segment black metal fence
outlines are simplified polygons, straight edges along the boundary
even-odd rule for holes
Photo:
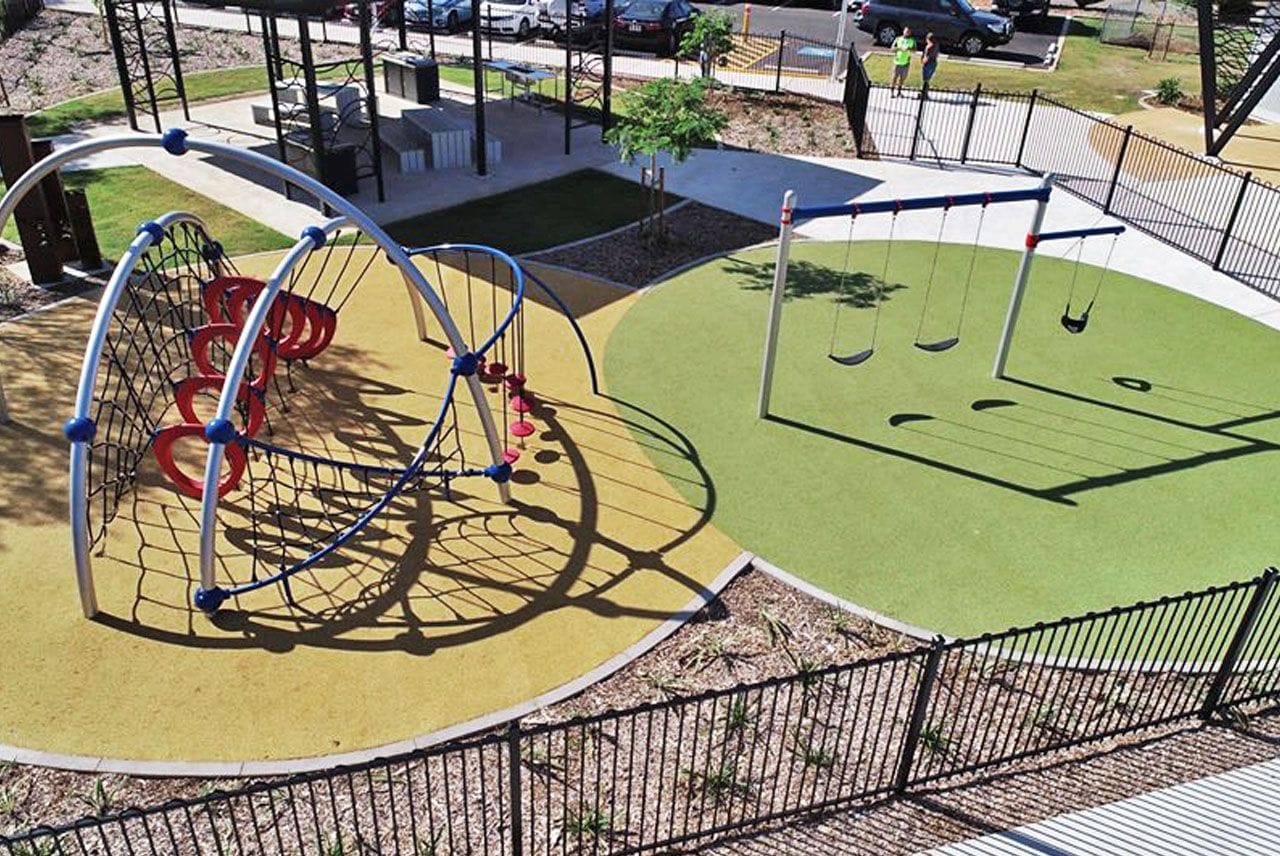
[[[1058,185],[1110,214],[1272,297],[1280,297],[1280,188],[1122,125],[1083,112],[1041,94],[989,92],[977,87],[971,91],[931,90],[927,97],[892,98],[887,86],[856,82],[846,86],[845,104],[860,155],[1011,166],[1039,174],[1053,174]]]
[[[6,38],[38,14],[44,7],[44,0],[0,0],[0,39]]]
[[[1041,754],[1197,717],[1210,718],[1280,696],[1280,597],[1273,568],[1255,579],[969,639],[942,640],[890,655],[564,722],[509,727],[484,736],[355,766],[261,782],[239,789],[0,838],[0,852],[16,856],[47,853],[102,854],[473,854],[638,853],[698,841],[759,823],[892,796],[923,784],[967,775]]]

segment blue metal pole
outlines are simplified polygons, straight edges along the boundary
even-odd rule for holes
[[[792,214],[795,221],[815,219],[827,217],[870,214],[984,205],[1009,202],[1030,201],[1047,202],[1051,192],[1051,187],[1042,185],[1037,187],[1020,190],[897,199],[892,199],[821,206],[797,207]]]

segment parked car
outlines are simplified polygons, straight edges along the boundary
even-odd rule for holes
[[[613,22],[614,42],[618,46],[639,48],[667,55],[675,54],[685,33],[692,29],[694,20],[701,12],[686,0],[633,0],[624,9],[616,14]]]
[[[399,4],[396,0],[379,0],[372,6],[372,20],[374,25],[389,26],[398,24]],[[360,16],[360,3],[353,2],[340,7],[341,11],[341,17],[347,20],[358,21]]]
[[[591,41],[603,33],[606,23],[606,0],[573,0],[573,17],[572,26],[575,40]],[[539,21],[542,31],[550,33],[552,38],[559,39],[562,35],[565,28],[567,0],[544,0],[540,8]],[[625,0],[615,0],[615,15],[626,7]]]
[[[472,7],[469,0],[405,0],[404,11],[407,26],[456,32],[471,23],[472,17]]]
[[[975,9],[967,0],[867,0],[855,16],[859,29],[873,34],[877,43],[889,47],[905,27],[910,27],[921,47],[926,33],[933,32],[942,46],[955,47],[967,55],[974,56],[990,47],[1008,44],[1014,33],[1014,23],[1005,16]]]
[[[1046,18],[1050,10],[1050,0],[994,0],[993,6],[999,13],[1011,18],[1037,16]]]
[[[480,9],[480,24],[484,30],[526,38],[539,27],[538,18],[539,10],[537,0],[502,0],[495,2],[482,3]]]

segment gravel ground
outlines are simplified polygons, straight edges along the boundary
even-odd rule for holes
[[[843,106],[799,95],[763,93],[746,90],[716,90],[709,100],[728,114],[730,121],[729,127],[720,135],[724,144],[763,152],[787,154],[802,153],[809,156],[840,157],[857,157],[853,138]]]
[[[674,635],[612,677],[522,722],[526,829],[538,838],[563,841],[566,853],[758,812],[760,798],[797,795],[850,782],[862,759],[870,712],[888,709],[901,724],[902,708],[876,689],[819,677],[787,696],[780,727],[760,696],[745,691],[646,717],[593,719],[541,734],[538,726],[873,657],[891,661],[918,643],[834,609],[753,570],[731,583],[720,596]],[[1233,728],[1193,724],[1107,741],[915,790],[908,799],[864,805],[719,842],[703,850],[715,854],[903,854],[1280,756],[1280,716],[1260,715]],[[285,837],[276,845],[283,852],[292,852],[292,829],[301,816],[303,841],[311,840],[306,830],[312,816],[321,828],[346,830],[343,839],[394,853],[409,831],[385,823],[414,804],[419,829],[433,818],[448,839],[430,838],[451,853],[501,842],[505,745],[499,738],[481,738],[459,751],[398,767],[242,799],[196,816],[198,824],[178,830],[180,850],[189,837],[208,838],[208,822],[226,836],[226,825],[257,811],[255,826]],[[0,765],[0,832],[205,794],[244,783],[233,781],[95,776],[18,765]],[[377,843],[369,833],[369,814],[384,816]],[[847,764],[858,747],[859,764]]]
[[[66,100],[119,85],[114,59],[100,22],[92,16],[69,14],[46,10],[13,35],[0,44],[0,74],[12,108],[32,111]],[[183,71],[188,72],[263,64],[261,35],[206,30],[201,28],[178,26],[178,41]],[[313,47],[318,61],[348,57],[354,49],[350,46],[317,44]]]
[[[1276,738],[1280,717],[1272,714],[1255,717],[1248,725],[1235,728],[1187,726],[1128,745],[1094,745],[1087,754],[1072,758],[1056,757],[1049,763],[964,784],[914,793],[905,799],[796,822],[734,841],[715,844],[698,851],[709,856],[826,856],[830,854],[896,856],[1035,822],[1067,812],[1080,810],[1279,757]]]
[[[695,202],[691,202],[666,214],[667,239],[656,246],[640,239],[637,227],[570,247],[531,255],[531,259],[558,265],[635,287],[642,287],[676,269],[698,259],[743,248],[773,238],[777,229],[726,211]]]

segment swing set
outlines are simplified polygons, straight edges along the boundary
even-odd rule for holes
[[[860,217],[877,214],[891,214],[888,244],[879,277],[872,288],[873,314],[869,341],[861,348],[841,348],[842,301],[836,302],[827,357],[841,366],[852,367],[867,363],[876,352],[884,294],[892,268],[894,237],[901,214],[911,211],[941,210],[920,317],[912,345],[931,355],[948,351],[959,345],[987,213],[991,205],[1032,201],[1036,203],[1013,288],[993,371],[994,378],[1002,378],[1036,249],[1044,242],[1074,240],[1064,257],[1075,251],[1075,263],[1065,309],[1059,323],[1067,332],[1076,335],[1085,331],[1108,273],[1116,240],[1126,227],[1118,225],[1045,232],[1040,231],[1052,191],[1051,177],[1047,176],[1038,187],[1028,189],[800,207],[796,205],[796,194],[789,190],[784,197],[758,404],[758,416],[765,419],[769,410],[793,229],[796,222],[834,217],[847,217],[849,222],[838,292],[843,297],[849,276],[855,228]],[[980,207],[977,227],[973,236],[965,275],[960,287],[959,309],[953,325],[942,337],[926,337],[925,329],[939,271],[939,259],[950,212],[957,207]],[[1112,235],[1105,262],[1086,305],[1078,315],[1073,314],[1085,242],[1092,237]]]

